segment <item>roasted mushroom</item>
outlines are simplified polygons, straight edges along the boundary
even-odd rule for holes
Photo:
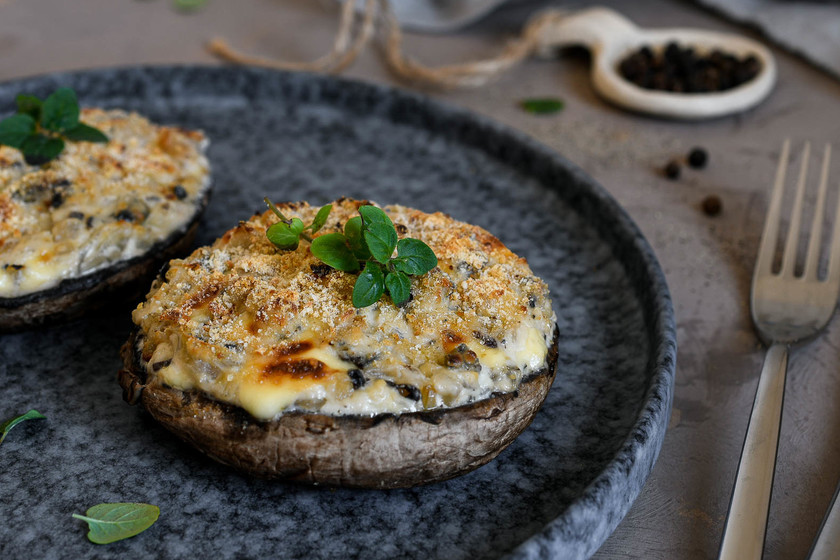
[[[318,262],[305,243],[284,252],[267,241],[265,231],[276,219],[270,212],[240,224],[211,245],[171,264],[132,316],[138,328],[123,348],[124,369],[118,374],[127,402],[141,404],[163,426],[214,459],[254,475],[319,484],[379,488],[404,487],[444,480],[469,471],[492,459],[528,426],[545,398],[554,377],[557,348],[555,318],[546,285],[530,271],[528,265],[485,230],[444,216],[392,205],[384,210],[412,236],[427,243],[437,255],[438,267],[411,280],[412,299],[399,307],[386,298],[359,310],[350,303],[356,274],[336,270],[324,275],[312,274]],[[335,202],[330,223],[347,223],[362,202],[344,199]],[[302,203],[281,205],[282,212],[309,223],[317,209]],[[336,231],[328,227],[317,235]]]
[[[138,297],[163,262],[186,252],[192,243],[199,219],[209,198],[209,166],[204,153],[207,142],[202,133],[155,125],[139,115],[113,110],[85,109],[81,119],[108,134],[108,143],[72,142],[57,159],[43,165],[27,165],[17,150],[0,145],[0,331],[12,331],[73,318],[109,301],[109,296],[134,288]]]

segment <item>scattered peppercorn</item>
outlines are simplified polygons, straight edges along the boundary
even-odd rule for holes
[[[173,187],[173,193],[176,197],[177,199],[182,200],[186,198],[188,194],[184,187],[180,185],[177,185]]]
[[[81,212],[77,211],[71,211],[68,215],[68,217],[73,219],[84,220],[85,218],[85,214]]]
[[[681,170],[679,163],[675,161],[671,161],[665,166],[664,171],[665,176],[670,179],[675,180],[679,178]]]
[[[707,55],[699,55],[690,47],[682,47],[672,41],[662,49],[655,50],[648,46],[644,46],[626,57],[619,63],[618,70],[624,78],[642,88],[669,91],[677,93],[702,93],[723,91],[734,88],[755,78],[761,70],[761,63],[753,54],[742,58],[716,49]]]
[[[692,149],[689,153],[688,158],[688,162],[691,167],[698,169],[704,168],[706,166],[708,159],[708,155],[705,149],[698,147]]]
[[[708,195],[702,202],[702,208],[704,213],[709,216],[713,217],[719,215],[722,211],[722,201],[720,197],[716,195]]]

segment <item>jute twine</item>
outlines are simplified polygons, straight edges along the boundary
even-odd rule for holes
[[[548,39],[551,35],[551,31],[567,13],[561,11],[549,10],[538,14],[528,22],[519,37],[509,41],[498,55],[492,58],[436,67],[431,67],[424,65],[403,52],[403,34],[388,0],[366,0],[362,13],[355,10],[356,0],[345,0],[342,5],[339,27],[333,46],[329,53],[311,62],[295,62],[248,55],[235,50],[223,38],[215,38],[206,46],[213,55],[230,62],[286,70],[338,73],[350,65],[376,35],[379,39],[382,53],[390,70],[404,80],[433,87],[445,88],[476,87],[484,85],[533,54],[550,46]]]

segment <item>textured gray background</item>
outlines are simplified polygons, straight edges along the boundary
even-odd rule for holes
[[[746,114],[700,123],[667,122],[624,113],[597,98],[589,83],[587,58],[568,54],[559,61],[529,61],[487,88],[431,95],[491,117],[522,131],[577,163],[611,192],[641,227],[663,266],[674,299],[679,331],[678,371],[673,416],[660,457],[639,498],[614,533],[594,556],[598,559],[698,560],[715,557],[763,353],[750,323],[748,305],[749,282],[776,160],[783,138],[790,136],[798,147],[807,138],[819,145],[840,140],[840,83],[776,48],[780,80],[767,102]],[[305,0],[211,0],[204,12],[188,15],[176,14],[167,0],[124,1],[100,0],[0,0],[0,80],[57,70],[139,63],[214,62],[202,47],[207,39],[220,34],[247,52],[309,61],[325,53],[336,30],[334,3]],[[819,339],[793,353],[765,558],[771,560],[804,559],[840,477],[840,328],[835,321]],[[439,64],[485,56],[520,28],[530,9],[562,3],[526,0],[523,7],[506,8],[455,36],[407,36],[406,49],[426,63]],[[686,2],[662,0],[606,0],[599,3],[614,7],[642,26],[695,26],[749,34],[750,30],[729,23]],[[671,182],[657,173],[662,164],[698,144],[708,147],[711,159],[707,170],[685,172],[681,181]],[[558,95],[566,100],[566,110],[552,117],[538,118],[518,110],[516,100],[534,95]],[[378,83],[394,83],[375,52],[369,50],[345,74]],[[708,193],[723,197],[724,213],[714,220],[701,214],[699,204]],[[840,166],[836,157],[831,176],[840,180]],[[102,394],[119,404],[110,387]]]

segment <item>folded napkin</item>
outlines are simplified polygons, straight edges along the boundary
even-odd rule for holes
[[[800,55],[837,77],[840,78],[840,4],[827,2],[790,1],[784,2],[776,0],[694,0],[699,4],[709,7],[733,20],[755,26],[769,38],[783,47]]]

